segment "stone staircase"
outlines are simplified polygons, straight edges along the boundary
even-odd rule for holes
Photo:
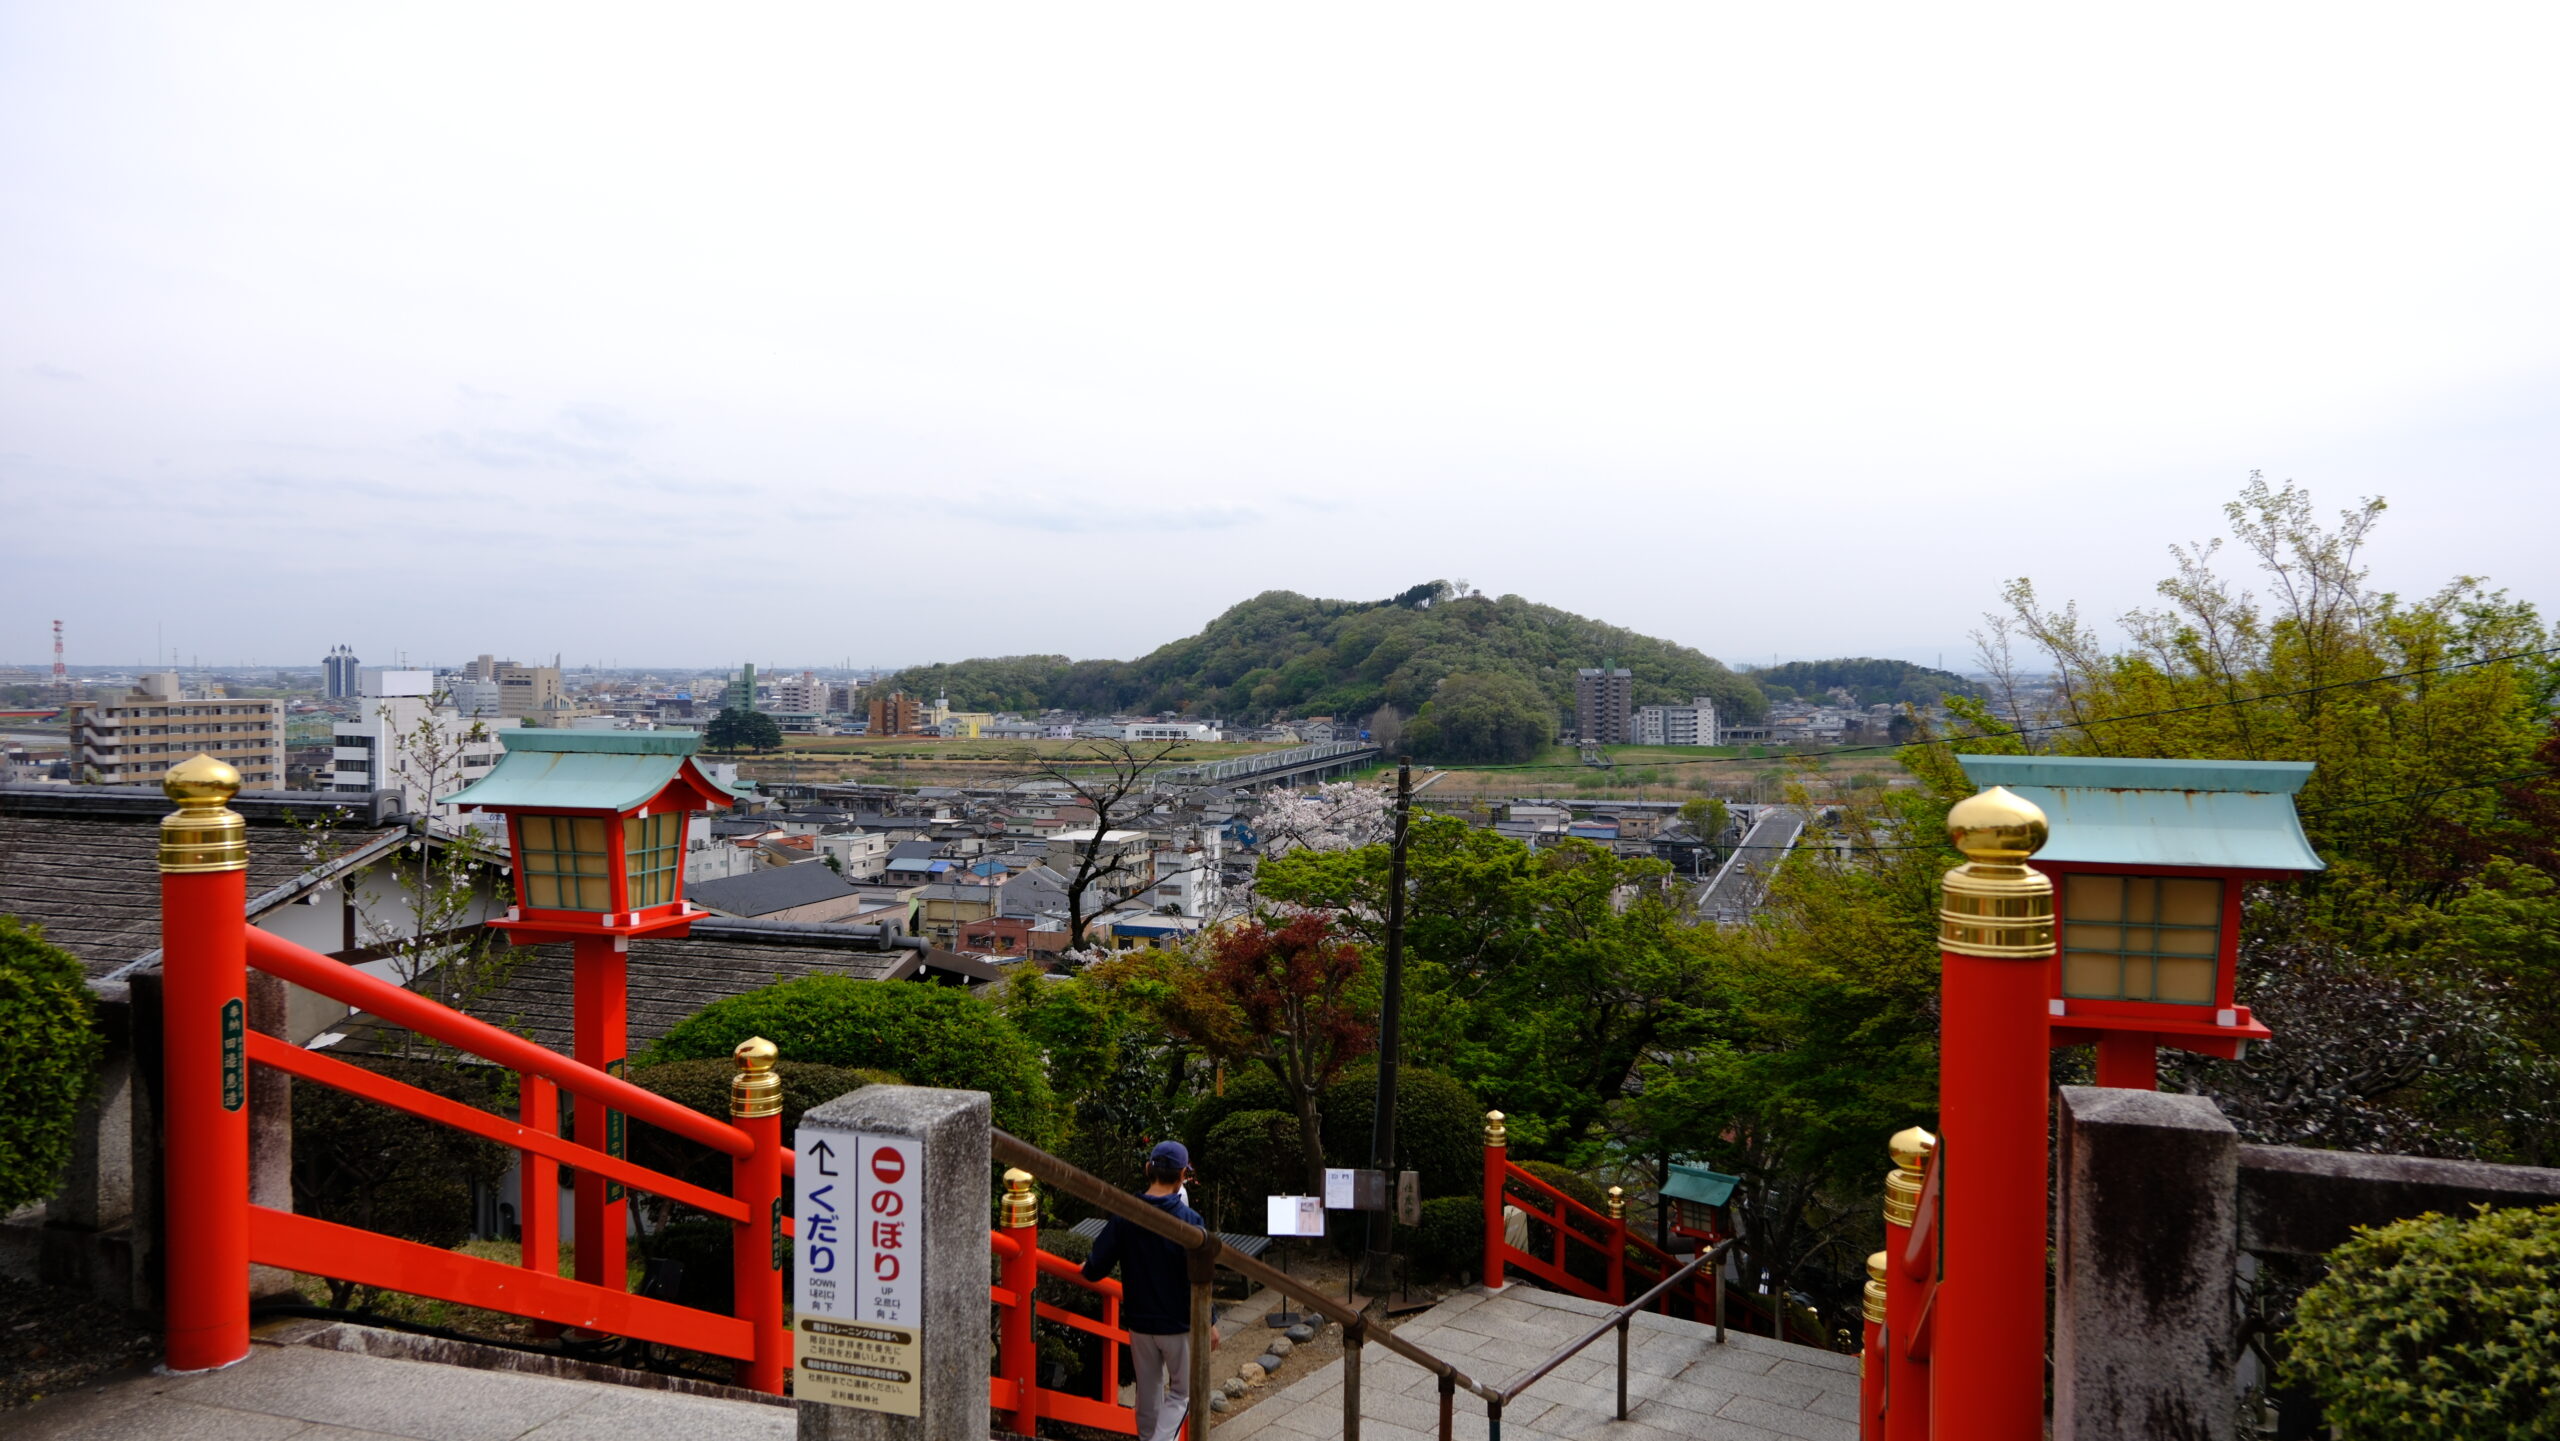
[[[1629,1420],[1615,1420],[1615,1342],[1600,1339],[1537,1383],[1503,1413],[1503,1441],[1817,1441],[1856,1441],[1857,1358],[1734,1332],[1719,1346],[1710,1327],[1649,1314],[1634,1319],[1629,1346]],[[1515,1284],[1497,1294],[1463,1291],[1398,1327],[1398,1333],[1487,1381],[1499,1383],[1530,1368],[1587,1330],[1610,1307],[1578,1298]],[[1297,1380],[1213,1428],[1216,1441],[1337,1441],[1341,1434],[1341,1368],[1339,1361]],[[1361,1441],[1436,1441],[1438,1408],[1436,1380],[1380,1346],[1366,1348],[1362,1372]],[[1456,1441],[1488,1441],[1483,1402],[1460,1394],[1454,1415]]]

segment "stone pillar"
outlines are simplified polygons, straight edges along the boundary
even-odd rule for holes
[[[830,1149],[825,1166],[838,1173],[836,1254],[828,1259],[841,1283],[836,1302],[837,1317],[856,1328],[866,1324],[864,1272],[874,1217],[862,1164],[885,1141],[900,1147],[901,1213],[910,1226],[898,1234],[904,1256],[922,1262],[921,1283],[900,1303],[918,1306],[913,1354],[915,1413],[820,1401],[817,1374],[802,1368],[795,1380],[800,1441],[984,1441],[992,1429],[989,1398],[989,1302],[992,1151],[989,1096],[978,1092],[874,1084],[804,1112],[796,1136],[796,1356],[809,1357],[817,1314],[812,1289],[825,1275],[813,1269],[811,1247],[822,1241],[811,1193],[823,1179],[812,1147],[822,1142]],[[902,1168],[921,1165],[921,1177]]]
[[[2127,1089],[2065,1086],[2059,1099],[2058,1218],[2052,1434],[2056,1441],[2144,1441],[2165,1437],[2228,1441],[2234,1436],[2236,1394],[2231,1292],[2236,1261],[2239,1142],[2235,1130],[2207,1098]]]
[[[265,1066],[249,1067],[249,1201],[255,1205],[291,1213],[295,1209],[292,1178],[292,1076]],[[252,969],[248,974],[246,996],[249,1029],[289,1042],[289,987],[282,980]],[[291,1270],[252,1264],[249,1283],[252,1299],[281,1298],[299,1300]]]

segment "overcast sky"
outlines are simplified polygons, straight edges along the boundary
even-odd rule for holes
[[[1736,663],[1850,653],[1958,661],[2003,578],[2022,574],[2104,616],[2147,601],[2171,542],[2207,537],[2251,470],[2305,482],[2328,509],[2385,494],[2376,579],[2412,591],[2470,572],[2560,605],[2560,103],[2552,7],[1342,6],[119,5],[0,3],[0,662],[42,661],[58,614],[75,664],[147,661],[157,631],[181,658],[307,664],[341,640],[372,660],[565,655],[572,664],[893,663],[1005,652],[1135,656],[1265,588],[1369,599],[1449,576],[1675,639]]]

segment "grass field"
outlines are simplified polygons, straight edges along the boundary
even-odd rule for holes
[[[1510,797],[1674,801],[1705,795],[1745,801],[1780,801],[1791,783],[1802,780],[1816,789],[1857,790],[1896,785],[1906,778],[1891,752],[1791,757],[1776,747],[1668,747],[1612,746],[1604,749],[1615,764],[1609,771],[1583,765],[1574,747],[1552,747],[1535,762],[1513,767],[1448,768],[1422,792],[1433,803]],[[1375,773],[1391,777],[1392,767]],[[1427,773],[1417,770],[1418,786]]]

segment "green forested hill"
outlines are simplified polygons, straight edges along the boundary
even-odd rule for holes
[[[1839,658],[1826,660],[1793,662],[1744,672],[1773,698],[1822,700],[1834,686],[1851,691],[1859,705],[1892,704],[1934,705],[1945,695],[1976,696],[1982,693],[1977,685],[1955,674],[1902,661],[1870,658]]]
[[[947,696],[958,709],[1030,711],[1051,707],[1089,711],[1177,712],[1257,724],[1286,714],[1364,717],[1389,704],[1412,716],[1452,673],[1507,675],[1533,683],[1561,711],[1572,707],[1574,670],[1608,661],[1633,671],[1637,705],[1711,696],[1729,717],[1758,718],[1766,701],[1752,681],[1693,649],[1526,601],[1518,596],[1459,595],[1435,581],[1385,601],[1359,602],[1313,599],[1285,591],[1268,592],[1236,605],[1194,636],[1170,643],[1132,662],[1070,661],[1060,656],[1000,657],[910,668],[885,683],[924,696]]]

